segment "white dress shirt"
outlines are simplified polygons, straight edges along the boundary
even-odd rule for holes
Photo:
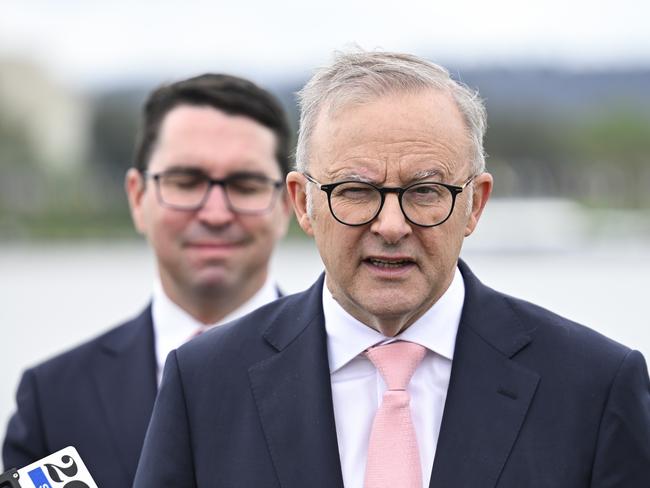
[[[260,290],[241,306],[216,323],[207,325],[200,322],[171,300],[165,293],[159,280],[154,283],[152,305],[152,316],[153,322],[158,384],[160,384],[164,363],[169,353],[180,346],[199,332],[218,325],[237,319],[278,298],[278,292],[274,279],[268,278]]]
[[[323,307],[325,319],[335,421],[344,484],[345,488],[363,488],[370,433],[374,417],[387,386],[373,364],[362,353],[371,346],[396,340],[410,341],[424,346],[427,350],[425,357],[414,373],[408,388],[411,399],[410,404],[421,460],[423,486],[428,487],[430,479],[450,377],[456,337],[465,295],[464,282],[457,268],[451,285],[439,300],[421,317],[406,330],[394,338],[389,338],[360,322],[350,315],[335,301],[327,287],[323,287]]]

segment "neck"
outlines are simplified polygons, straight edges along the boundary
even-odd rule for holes
[[[198,287],[190,290],[186,290],[174,285],[170,280],[166,280],[161,276],[162,289],[169,299],[201,323],[209,325],[219,322],[246,303],[262,288],[266,280],[267,272],[257,278],[248,280],[245,286],[238,288],[218,286],[208,286]]]

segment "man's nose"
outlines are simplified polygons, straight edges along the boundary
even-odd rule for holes
[[[234,212],[230,209],[224,187],[218,185],[214,185],[209,190],[204,205],[197,211],[197,218],[206,225],[215,226],[221,226],[226,225],[232,221],[235,217]]]
[[[370,228],[372,232],[382,237],[387,244],[395,244],[405,237],[412,233],[412,228],[410,224],[406,219],[404,214],[400,206],[398,196],[392,193],[386,195],[384,204],[379,214],[371,224]]]

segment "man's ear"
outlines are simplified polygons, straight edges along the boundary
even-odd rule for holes
[[[292,171],[287,176],[286,181],[289,197],[292,203],[297,220],[300,226],[306,234],[313,236],[313,232],[311,218],[308,214],[307,209],[307,197],[306,190],[307,180],[300,172]]]
[[[144,234],[146,230],[143,204],[143,200],[145,189],[145,181],[143,176],[136,168],[130,168],[127,172],[125,178],[125,189],[128,200],[132,219],[134,226],[139,233]]]
[[[472,204],[471,212],[464,232],[465,238],[474,232],[485,206],[491,194],[493,186],[493,179],[491,174],[484,172],[476,177],[471,184],[473,185]]]

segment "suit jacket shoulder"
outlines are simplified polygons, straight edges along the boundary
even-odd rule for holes
[[[189,370],[207,370],[204,366],[207,361],[213,361],[217,364],[247,363],[252,364],[270,356],[287,347],[315,322],[323,323],[321,297],[323,282],[322,276],[313,286],[303,292],[284,296],[257,309],[238,319],[207,331],[200,336],[178,348],[176,352],[180,366]],[[205,373],[215,373],[214,369]]]
[[[16,392],[17,410],[9,422],[3,448],[3,461],[6,468],[24,466],[68,445],[75,446],[100,486],[128,486],[134,473],[156,391],[156,371],[151,314],[149,306],[138,317],[117,326],[95,338],[71,349],[25,371]]]
[[[79,368],[91,364],[99,351],[103,350],[111,352],[120,351],[129,346],[140,335],[144,333],[147,327],[151,326],[151,311],[149,306],[136,317],[119,324],[82,343],[41,362],[28,369],[40,378],[56,381],[57,376],[69,374],[79,374]]]
[[[645,487],[650,476],[650,392],[646,365],[640,354],[590,329],[535,305],[492,290],[479,282],[464,264],[460,263],[466,287],[466,298],[458,334],[431,485],[475,486],[580,487],[612,486]],[[625,480],[622,484],[608,485],[610,479]]]
[[[323,281],[322,277],[308,291],[277,300],[232,323],[207,332],[169,355],[135,481],[135,487],[166,486],[189,488],[197,486],[226,486],[343,488],[332,403],[326,337],[321,301]]]

